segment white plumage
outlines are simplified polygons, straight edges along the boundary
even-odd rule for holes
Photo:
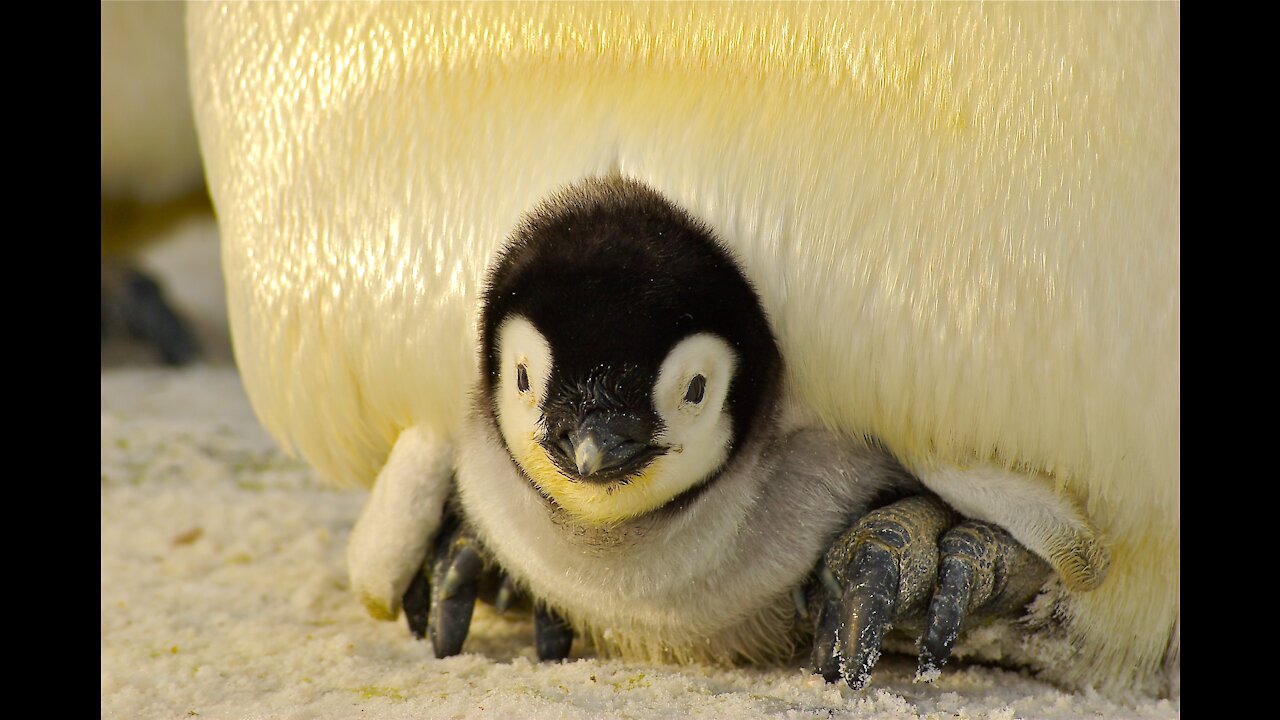
[[[231,325],[246,389],[267,430],[335,483],[373,484],[401,433],[413,427],[434,453],[449,452],[459,435],[476,375],[476,301],[485,271],[521,215],[554,190],[586,176],[617,172],[648,184],[710,226],[739,256],[774,323],[793,392],[827,424],[849,434],[874,436],[922,476],[944,479],[956,468],[992,464],[1031,474],[1082,504],[1108,541],[1112,567],[1100,589],[1071,596],[1069,626],[1079,653],[1056,672],[1061,683],[1153,692],[1176,680],[1179,603],[1179,17],[1177,5],[690,6],[192,5],[188,33],[197,124],[223,238]]]

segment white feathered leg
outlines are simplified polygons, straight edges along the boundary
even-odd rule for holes
[[[1052,565],[1068,588],[1075,591],[1092,591],[1103,581],[1111,559],[1101,532],[1071,497],[1054,489],[1049,479],[1036,474],[1018,473],[993,465],[981,465],[973,468],[946,467],[917,470],[916,474],[924,485],[965,516],[1003,527],[1020,543]]]
[[[429,543],[440,527],[445,502],[452,487],[452,447],[422,428],[412,427],[401,432],[352,531],[347,548],[348,571],[352,587],[370,614],[377,619],[394,620],[399,612],[402,597],[414,575],[422,566]]]

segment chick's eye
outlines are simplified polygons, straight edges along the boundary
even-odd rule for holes
[[[700,374],[694,376],[689,383],[683,400],[688,403],[698,404],[703,400],[705,392],[706,380],[704,376]]]
[[[519,392],[524,393],[529,391],[529,382],[526,365],[522,363],[517,366],[517,387]]]

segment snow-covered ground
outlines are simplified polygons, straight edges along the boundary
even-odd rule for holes
[[[256,422],[231,361],[213,225],[207,222],[185,225],[171,242],[155,247],[148,259],[200,332],[208,360],[194,367],[175,371],[154,366],[145,352],[117,343],[104,345],[102,374],[101,697],[103,718],[749,718],[1178,718],[1180,702],[1142,700],[1123,705],[1092,694],[1068,694],[1025,675],[986,667],[949,668],[934,685],[913,684],[914,662],[908,658],[882,658],[869,688],[858,692],[822,682],[801,667],[762,669],[648,666],[598,660],[579,652],[564,664],[539,664],[533,659],[531,622],[479,609],[463,656],[436,661],[426,643],[414,640],[403,624],[372,621],[347,589],[344,545],[366,494],[329,489],[301,462],[284,456]]]

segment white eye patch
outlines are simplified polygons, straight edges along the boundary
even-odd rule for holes
[[[683,488],[692,487],[719,467],[727,457],[732,433],[732,420],[725,411],[725,401],[738,361],[737,355],[726,341],[712,334],[702,333],[685,338],[669,352],[660,369],[653,391],[654,404],[666,427],[658,441],[673,448],[668,470]]]
[[[669,352],[659,371],[653,392],[654,404],[665,420],[680,423],[680,418],[695,418],[706,414],[714,417],[722,408],[737,362],[736,354],[725,341],[714,335],[703,333],[685,338]]]
[[[538,430],[541,416],[538,404],[545,396],[553,361],[549,343],[526,318],[515,316],[505,321],[498,330],[496,341],[499,378],[494,391],[500,428],[509,448],[524,448],[532,434]]]

